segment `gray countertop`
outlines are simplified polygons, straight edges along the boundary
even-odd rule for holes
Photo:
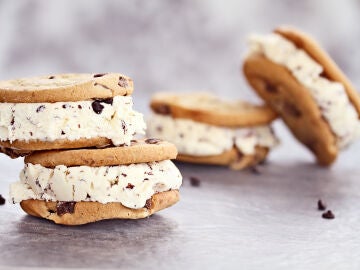
[[[78,227],[68,227],[55,225],[47,221],[27,216],[21,211],[19,206],[8,203],[0,208],[0,266],[5,267],[74,268],[191,269],[327,269],[359,269],[360,235],[358,231],[360,224],[359,208],[360,192],[358,157],[359,143],[344,153],[332,169],[319,168],[313,164],[311,155],[293,140],[278,122],[284,143],[272,153],[267,164],[259,167],[259,175],[251,171],[231,171],[226,168],[178,164],[184,176],[181,201],[173,207],[144,220],[128,221],[115,220],[105,221]],[[1,157],[0,162],[1,179],[0,192],[6,196],[8,183],[17,179],[18,171],[22,166],[22,160],[11,160],[6,157]],[[334,220],[322,219],[316,205],[319,198],[323,199],[336,216]],[[192,187],[188,179],[192,175],[202,180],[200,187]]]

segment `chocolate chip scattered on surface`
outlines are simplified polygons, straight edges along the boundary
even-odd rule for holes
[[[334,219],[335,217],[335,216],[331,210],[329,210],[327,211],[322,214],[322,218],[327,219]]]
[[[201,182],[198,178],[194,177],[191,177],[189,178],[191,186],[195,187],[199,187],[201,183]]]
[[[325,203],[320,199],[319,199],[317,203],[318,209],[318,210],[323,211],[325,211],[327,207]]]

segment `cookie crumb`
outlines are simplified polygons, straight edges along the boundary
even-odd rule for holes
[[[0,205],[4,205],[6,201],[4,197],[0,194]]]
[[[317,203],[318,209],[318,210],[323,211],[325,211],[327,207],[325,203],[320,199],[319,199]]]
[[[322,218],[327,219],[334,219],[335,217],[335,215],[331,212],[333,211],[329,210],[327,211],[322,214]]]
[[[191,186],[195,187],[199,187],[201,183],[201,182],[198,178],[194,177],[191,177],[189,178]]]

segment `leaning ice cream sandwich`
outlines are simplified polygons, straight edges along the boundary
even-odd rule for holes
[[[148,121],[148,135],[170,141],[175,144],[179,152],[177,160],[187,162],[230,166],[234,169],[242,169],[256,164],[265,159],[269,151],[277,142],[270,126],[271,122],[276,118],[276,114],[270,109],[264,106],[257,106],[244,102],[231,102],[222,100],[214,96],[204,93],[190,93],[186,94],[166,93],[158,93],[151,99],[151,107],[154,113]]]
[[[15,204],[20,202],[22,209],[30,215],[47,219],[59,224],[70,225],[79,225],[106,219],[137,219],[147,217],[158,211],[175,204],[179,199],[179,191],[182,181],[181,173],[170,160],[176,158],[177,152],[175,145],[155,139],[132,141],[131,146],[117,147],[109,147],[101,149],[94,149],[58,150],[34,152],[25,158],[25,166],[20,175],[20,181],[11,185],[10,196]]]
[[[142,114],[133,110],[133,104],[130,96],[133,90],[133,83],[131,79],[123,75],[115,73],[105,74],[67,74],[28,78],[0,82],[0,150],[10,156],[15,157],[26,154],[33,151],[40,150],[87,147],[92,146],[101,146],[109,144],[117,145],[129,145],[135,134],[144,134],[145,124]]]
[[[340,150],[348,146],[357,138],[359,131],[360,98],[351,83],[329,56],[311,37],[295,29],[282,27],[277,29],[273,33],[265,35],[254,35],[250,37],[250,52],[244,61],[243,70],[249,83],[259,95],[280,115],[297,139],[310,149],[315,155],[319,164],[328,165],[334,162]]]

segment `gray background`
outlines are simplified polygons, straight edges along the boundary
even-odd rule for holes
[[[26,216],[17,205],[0,206],[0,267],[56,267],[176,269],[359,269],[360,237],[358,232],[360,225],[359,206],[360,194],[358,156],[359,142],[343,153],[332,169],[319,168],[313,164],[313,158],[301,145],[297,144],[281,122],[277,120],[275,127],[283,144],[273,151],[266,166],[259,168],[261,175],[255,175],[248,171],[233,172],[223,168],[201,166],[179,165],[185,178],[181,202],[172,208],[143,221],[107,221],[76,228],[66,228]],[[148,112],[147,104],[151,93],[160,90],[209,90],[227,97],[241,97],[256,100],[255,96],[247,86],[239,71],[246,44],[246,36],[251,32],[267,32],[279,24],[293,24],[316,36],[353,81],[359,87],[360,55],[357,44],[360,38],[360,1],[309,1],[259,1],[193,1],[89,1],[4,1],[0,1],[0,79],[64,72],[95,72],[114,71],[130,75],[135,81],[135,107],[144,113]],[[7,196],[9,183],[17,180],[22,161],[0,156],[0,194]],[[316,209],[316,200],[323,198],[336,215],[336,220],[324,220]],[[201,188],[191,187],[187,179],[190,175],[201,178]]]

